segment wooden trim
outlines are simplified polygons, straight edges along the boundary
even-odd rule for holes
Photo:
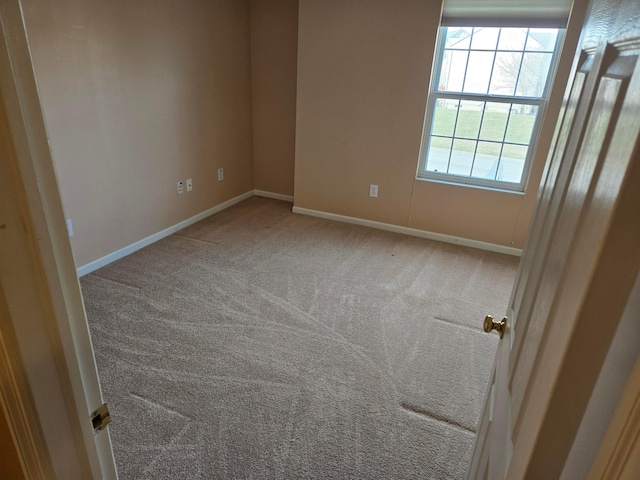
[[[122,248],[77,268],[78,276],[81,277],[90,273],[130,254],[162,239],[205,218],[228,208],[242,201],[255,196],[292,202],[294,197],[260,190],[251,190],[208,209],[174,225],[142,239]]]
[[[253,190],[253,195],[261,197],[268,198],[285,201],[293,203],[294,201],[294,197],[289,195],[282,194],[261,190]]]
[[[8,251],[13,253],[0,262],[3,292],[9,312],[8,320],[15,334],[15,348],[24,363],[23,373],[36,413],[32,419],[38,422],[55,476],[67,478],[117,478],[107,431],[94,436],[89,413],[102,403],[102,399],[76,271],[71,250],[39,98],[20,0],[3,0],[0,4],[0,112],[4,126],[3,146],[9,154],[3,155],[6,193],[1,196],[7,208],[3,213],[12,219],[3,231]],[[26,403],[25,392],[17,392]]]
[[[292,209],[293,213],[302,214],[339,222],[348,223],[411,236],[474,248],[515,256],[521,256],[522,250],[516,248],[470,239],[421,230],[364,219],[315,210],[294,206]]]
[[[21,360],[16,354],[11,347],[15,342],[7,342],[5,338],[11,334],[9,314],[2,290],[0,290],[0,373],[0,414],[5,415],[11,432],[25,478],[32,479],[43,479],[50,478],[54,475],[46,448],[38,424],[35,410],[30,401],[30,393],[24,378],[17,374],[24,371]]]
[[[77,269],[78,276],[81,277],[135,252],[168,236],[199,221],[253,196],[254,191],[249,191],[204,211],[176,224],[115,251],[82,266]]]
[[[588,480],[612,480],[632,478],[640,478],[640,359],[638,359],[623,395],[619,403],[588,477]]]

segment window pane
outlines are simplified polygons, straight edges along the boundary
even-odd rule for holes
[[[427,178],[443,179],[443,175],[451,175],[466,183],[482,186],[491,185],[505,187],[504,182],[515,183],[508,189],[522,190],[524,170],[528,170],[529,150],[540,107],[544,102],[551,65],[556,54],[555,50],[560,29],[522,28],[449,27],[441,29],[444,39],[439,45],[437,54],[440,59],[437,81],[431,81],[437,92],[431,92],[428,115],[427,153],[420,176]]]
[[[558,30],[552,29],[533,28],[529,30],[529,34],[527,39],[526,48],[527,51],[541,51],[552,52],[554,51],[558,34]]]
[[[502,28],[498,45],[498,50],[518,50],[523,51],[527,37],[527,28]]]
[[[438,99],[435,103],[435,110],[432,129],[432,134],[434,135],[453,136],[456,119],[456,115],[459,103],[459,100]]]
[[[467,72],[465,77],[464,92],[486,94],[488,89],[495,52],[486,52],[470,51]]]
[[[514,145],[505,143],[503,147],[502,154],[502,159],[524,160],[526,157],[526,152],[527,154],[528,147],[520,145]]]
[[[449,174],[469,176],[471,172],[476,143],[476,141],[455,139],[453,143],[453,147],[449,167]]]
[[[495,180],[502,146],[502,143],[486,142],[478,142],[477,150],[473,167],[471,174],[472,177],[493,180]]]
[[[450,91],[461,92],[462,90],[467,63],[468,51],[455,51],[447,50],[444,53],[438,90],[443,91]]]
[[[464,27],[460,28],[452,27],[447,28],[447,33],[445,43],[445,48],[450,49],[469,49],[472,31],[472,27]]]
[[[486,28],[480,27],[474,29],[473,36],[471,44],[471,49],[490,50],[495,50],[499,34],[500,28]]]
[[[502,142],[504,139],[508,116],[511,105],[512,104],[486,102],[484,117],[479,138],[482,140],[490,140]]]
[[[511,143],[527,145],[530,143],[531,136],[536,118],[538,107],[530,105],[524,105],[514,104],[512,107],[505,138],[505,141]]]
[[[514,95],[520,69],[520,65],[522,58],[522,53],[512,52],[497,52],[495,62],[489,93],[503,95]]]
[[[430,139],[429,149],[427,158],[426,169],[427,171],[443,173],[447,173],[448,167],[450,150],[451,150],[452,141],[450,138],[432,137]]]
[[[515,183],[519,183],[521,179],[528,148],[529,147],[517,145],[504,144],[496,178],[496,180]]]
[[[455,132],[455,136],[458,137],[477,139],[478,137],[484,102],[468,101],[461,101]]]
[[[516,96],[522,96],[539,97],[543,95],[552,58],[552,54],[548,53],[525,53],[524,56],[516,90]]]

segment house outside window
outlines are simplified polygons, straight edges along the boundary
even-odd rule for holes
[[[420,154],[419,178],[491,188],[522,192],[525,188],[564,31],[557,28],[468,26],[443,26],[440,31],[425,118],[425,125]]]

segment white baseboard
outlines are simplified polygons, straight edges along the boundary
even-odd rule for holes
[[[257,196],[292,202],[294,197],[281,194],[258,190],[252,190],[224,202],[163,230],[82,266],[77,269],[78,276],[81,277],[126,256],[201,220],[253,196]],[[412,236],[496,252],[516,256],[521,256],[521,249],[426,231],[379,222],[336,214],[313,210],[294,206],[291,210],[295,213],[336,221],[354,224]]]
[[[359,225],[402,234],[458,245],[470,247],[515,256],[521,256],[522,250],[516,248],[448,235],[379,222],[341,215],[308,209],[294,206],[291,210],[295,213],[331,220]]]
[[[82,266],[77,269],[78,276],[81,277],[124,257],[136,251],[162,239],[213,214],[217,213],[254,195],[254,191],[252,190],[217,205],[183,221],[118,250]]]
[[[261,190],[254,190],[253,192],[255,196],[257,196],[274,199],[285,201],[293,203],[294,199],[294,197],[292,196],[265,191]]]
[[[519,257],[522,255],[522,249],[515,248],[492,243],[469,239],[427,231],[420,230],[407,227],[403,233],[413,236],[433,240],[475,248]]]
[[[346,223],[354,224],[397,233],[404,233],[405,227],[368,220],[331,213],[298,207],[294,206],[291,210],[295,213]]]

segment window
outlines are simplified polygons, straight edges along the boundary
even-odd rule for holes
[[[562,30],[555,28],[457,27],[441,27],[427,106],[425,126],[420,157],[419,177],[436,180],[517,191],[524,191],[562,35]]]

